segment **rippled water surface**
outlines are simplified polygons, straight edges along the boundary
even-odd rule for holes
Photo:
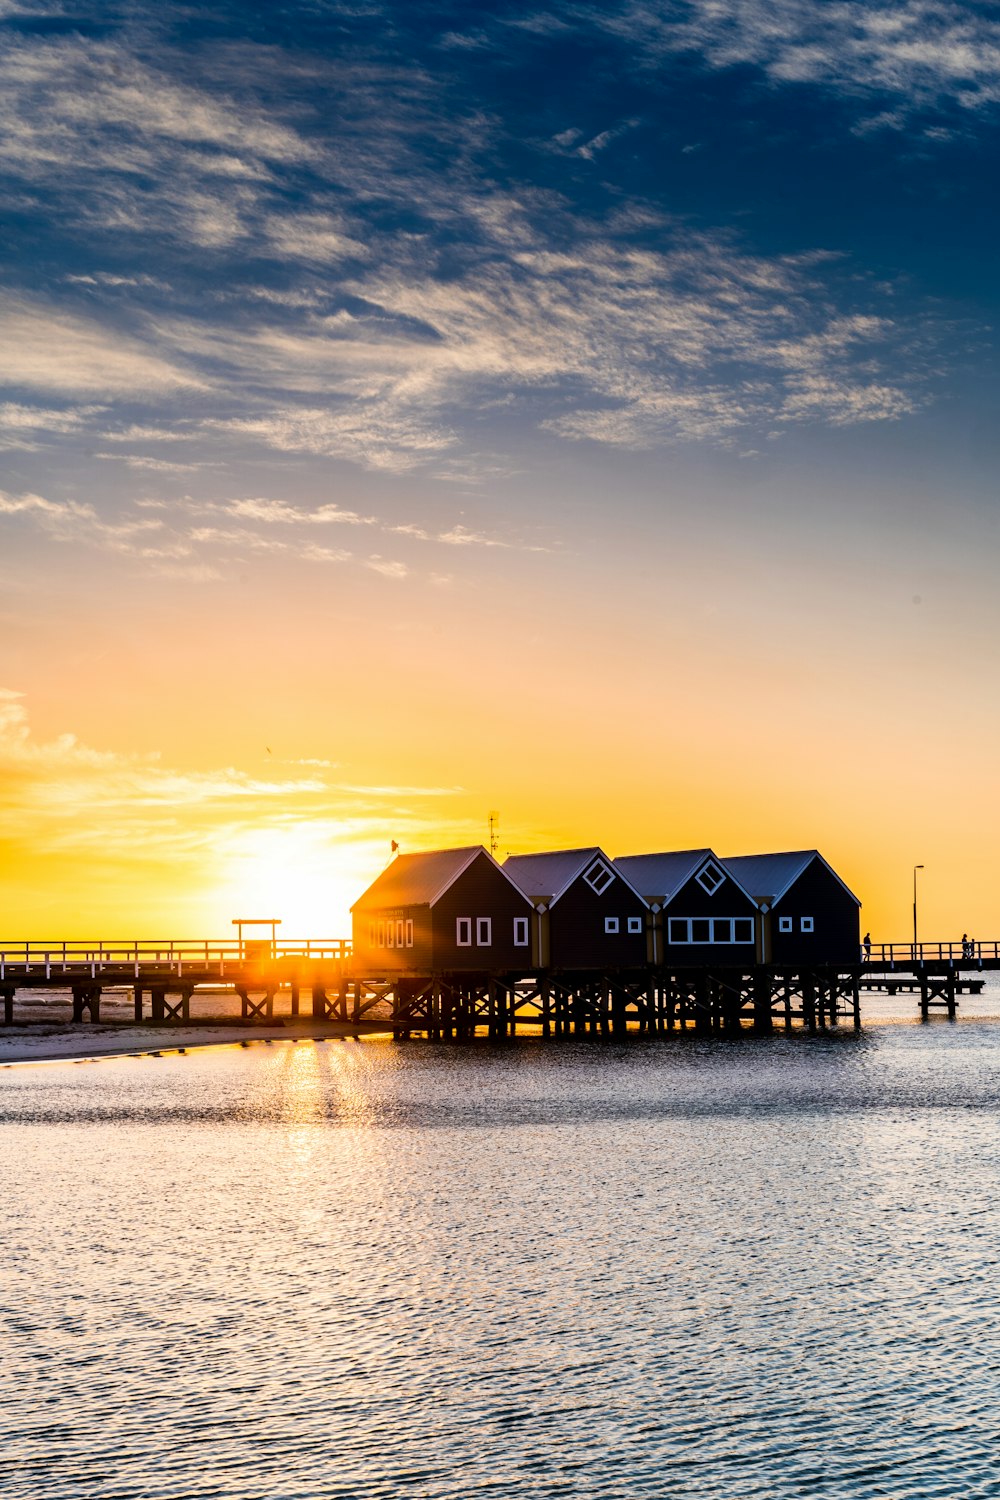
[[[3,1216],[0,1487],[5,1498],[338,1497],[597,1496],[620,1497],[983,1497],[1000,1495],[1000,1318],[996,1251],[1000,1240],[1000,1024],[969,1020],[956,1026],[885,1025],[854,1035],[754,1039],[452,1047],[370,1041],[281,1043],[0,1071]]]

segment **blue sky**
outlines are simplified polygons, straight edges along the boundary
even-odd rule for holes
[[[463,648],[495,661],[498,631],[514,630],[517,650],[589,655],[597,640],[594,597],[621,653],[663,649],[698,667],[669,688],[697,716],[715,688],[745,713],[742,649],[788,656],[751,686],[757,710],[809,719],[800,757],[865,696],[877,736],[906,731],[915,690],[977,702],[995,678],[998,421],[995,335],[1000,18],[988,5],[730,0],[592,4],[26,5],[0,0],[0,171],[3,175],[0,436],[0,538],[9,576],[0,622],[0,675],[40,729],[100,735],[90,690],[97,674],[126,716],[120,681],[163,669],[220,679],[236,653],[269,655],[275,611],[256,603],[271,589],[290,651],[308,657],[316,631],[345,642],[363,617],[380,637],[437,652],[461,619]],[[184,756],[185,737],[142,705],[136,744]],[[947,760],[944,739],[928,751],[923,786],[931,798]],[[213,620],[240,611],[241,643],[214,633]],[[454,691],[446,673],[428,691],[432,708]],[[321,626],[303,613],[306,596],[325,600]],[[346,650],[327,659],[330,671],[356,671]],[[587,681],[580,664],[565,668],[572,695]],[[993,732],[974,709],[970,733]],[[495,606],[518,599],[513,624]]]

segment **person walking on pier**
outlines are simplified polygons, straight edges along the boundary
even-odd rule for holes
[[[966,933],[963,933],[962,940],[962,958],[967,959],[973,957],[973,951],[974,945]]]
[[[871,941],[870,932],[866,932],[862,941],[862,962],[869,962],[871,955]]]

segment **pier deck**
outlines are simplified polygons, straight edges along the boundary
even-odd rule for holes
[[[5,1025],[14,1023],[16,993],[42,989],[68,992],[74,1022],[100,1021],[101,996],[105,990],[132,990],[135,1020],[168,1024],[190,1021],[191,996],[198,987],[230,987],[241,1000],[241,1020],[249,1025],[273,1022],[276,996],[287,991],[289,1016],[299,1017],[304,995],[313,1019],[357,1024],[379,1013],[399,1038],[421,1033],[435,1039],[472,1036],[479,1029],[496,1038],[529,1028],[547,1036],[666,1031],[687,1028],[715,1031],[790,1029],[795,1024],[813,1029],[847,1023],[860,1026],[860,990],[876,988],[916,993],[923,1018],[938,1008],[955,1018],[958,995],[982,989],[981,972],[1000,968],[1000,945],[941,943],[872,945],[870,956],[854,965],[728,967],[723,964],[690,967],[664,966],[610,972],[540,971],[386,975],[356,973],[349,941],[218,942],[202,940],[137,943],[19,943],[0,946],[0,1000]]]

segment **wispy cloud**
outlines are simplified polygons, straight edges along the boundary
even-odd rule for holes
[[[22,388],[73,395],[130,397],[196,390],[202,385],[199,379],[138,338],[95,320],[26,299],[11,299],[0,307],[0,367],[4,383],[9,388]]]
[[[895,96],[900,103],[894,111],[878,110],[882,125],[898,129],[916,108],[934,107],[951,102],[972,111],[1000,103],[1000,22],[988,7],[958,5],[949,0],[840,0],[834,5],[801,0],[693,0],[681,7],[668,0],[632,0],[620,9],[589,10],[592,21],[635,44],[646,67],[669,54],[701,53],[716,69],[751,64],[761,68],[775,84],[812,83],[863,98]]]

